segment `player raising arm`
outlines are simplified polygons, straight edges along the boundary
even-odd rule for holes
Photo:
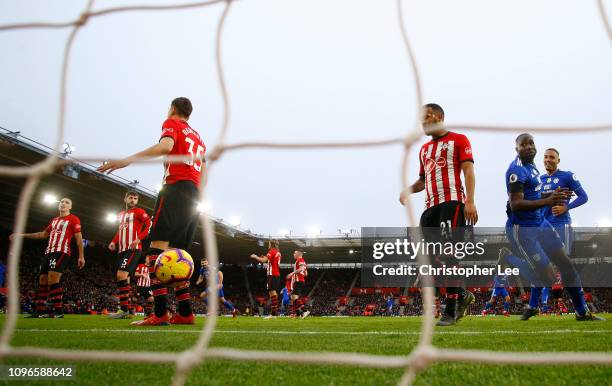
[[[164,164],[164,172],[163,187],[158,196],[155,206],[150,238],[151,242],[146,255],[147,266],[152,267],[158,256],[170,247],[185,249],[189,247],[193,239],[199,217],[195,208],[198,201],[198,189],[200,184],[202,169],[204,165],[203,156],[206,148],[198,132],[189,126],[188,121],[193,109],[190,99],[182,97],[172,100],[168,113],[168,118],[163,123],[159,142],[152,146],[125,159],[108,162],[99,167],[97,171],[108,173],[127,166],[139,157],[152,158],[164,155],[191,156],[191,161]],[[194,324],[195,320],[192,310],[189,288],[189,281],[185,281],[174,287],[179,311],[170,319],[168,313],[168,289],[155,278],[151,276],[151,285],[153,292],[155,307],[154,315],[142,321],[134,322],[134,325]]]
[[[33,318],[44,317],[63,318],[63,289],[60,284],[60,280],[71,254],[70,245],[72,238],[75,237],[78,253],[77,267],[81,270],[85,265],[84,248],[80,221],[78,217],[70,213],[72,202],[70,198],[62,198],[59,203],[59,216],[52,219],[46,229],[40,232],[20,234],[22,237],[32,239],[48,239],[48,244],[44,255],[40,261],[39,288],[36,299],[36,306],[34,312],[29,316]],[[46,315],[45,311],[47,302],[52,303],[54,308],[54,313]],[[13,240],[18,234],[11,234],[9,238]]]
[[[280,268],[281,254],[279,250],[279,244],[278,240],[271,240],[268,245],[269,249],[265,256],[260,256],[253,254],[249,257],[261,263],[267,263],[267,287],[271,303],[271,316],[277,316],[278,312],[278,300],[277,289],[280,288]]]

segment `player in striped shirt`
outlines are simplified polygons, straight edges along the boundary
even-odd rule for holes
[[[280,287],[280,262],[282,257],[279,248],[279,244],[278,240],[271,240],[268,245],[269,249],[267,254],[264,256],[259,256],[255,254],[251,254],[250,258],[254,259],[261,263],[268,263],[267,268],[267,289],[268,289],[271,302],[271,316],[278,316],[278,296],[277,291]]]
[[[21,237],[32,239],[49,239],[45,253],[40,262],[39,288],[36,303],[36,308],[30,316],[34,318],[43,317],[63,318],[63,289],[60,280],[71,254],[70,244],[73,237],[76,241],[78,252],[77,266],[80,270],[85,266],[84,248],[80,221],[78,217],[70,213],[72,202],[70,198],[62,198],[59,202],[59,216],[52,219],[48,226],[43,231],[34,233],[23,233]],[[47,301],[53,304],[54,310],[52,314],[44,315]],[[9,238],[13,240],[18,234],[12,234]]]
[[[420,225],[426,238],[430,241],[461,241],[460,232],[454,229],[476,225],[478,216],[474,201],[475,185],[474,161],[471,144],[466,136],[448,131],[444,128],[444,111],[439,105],[431,103],[423,107],[422,125],[425,132],[432,139],[421,147],[419,154],[419,179],[400,195],[400,203],[404,206],[410,194],[426,190],[425,209],[420,220]],[[462,280],[446,281],[446,305],[443,316],[436,324],[442,326],[455,325],[456,321],[463,317],[469,305],[475,301],[474,294],[462,288]],[[436,263],[442,264],[441,258],[445,259],[444,263],[457,263],[453,256],[436,257]],[[465,191],[462,186],[461,172],[465,179]]]
[[[147,317],[152,313],[153,303],[153,297],[151,289],[150,273],[149,269],[146,265],[141,263],[137,267],[135,271],[134,275],[137,279],[136,284],[138,298],[134,300],[137,301],[142,298],[143,306],[144,310]]]
[[[302,250],[294,250],[294,257],[295,261],[294,266],[294,270],[285,277],[291,280],[291,286],[292,290],[291,295],[291,317],[301,316],[303,318],[307,317],[310,313],[309,311],[304,311],[305,304],[303,296],[305,283],[305,279],[308,273],[307,270],[307,266],[303,256],[305,252]]]
[[[108,246],[109,250],[118,252],[118,269],[116,275],[117,285],[119,292],[120,310],[108,316],[111,318],[116,319],[122,319],[131,317],[130,312],[131,306],[130,301],[131,297],[130,276],[133,276],[141,258],[142,246],[141,241],[147,237],[151,226],[151,219],[145,210],[137,207],[139,196],[137,192],[133,191],[128,191],[124,196],[125,210],[120,212],[117,216],[119,224],[118,229],[112,241]]]
[[[153,266],[158,256],[170,247],[182,249],[186,249],[191,245],[199,220],[199,212],[195,210],[199,197],[199,191],[203,169],[205,165],[204,155],[206,147],[199,133],[188,124],[193,108],[191,101],[183,96],[172,100],[166,120],[162,124],[160,138],[157,144],[124,159],[107,162],[97,168],[98,172],[109,173],[129,165],[137,158],[154,158],[162,156],[183,156],[191,158],[183,162],[164,162],[163,187],[158,196],[156,202],[150,235],[151,243],[145,255],[147,265]],[[177,303],[177,312],[170,318],[168,311],[168,288],[153,276],[151,282],[154,299],[154,314],[144,320],[134,322],[130,324],[141,326],[159,326],[171,324],[194,324],[196,319],[193,313],[188,279],[174,286]]]

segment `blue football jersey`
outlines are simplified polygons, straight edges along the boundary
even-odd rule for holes
[[[581,185],[576,176],[570,171],[565,171],[557,170],[552,175],[544,174],[540,177],[542,185],[542,194],[551,193],[559,187],[562,188],[567,188],[570,190],[575,191],[581,188]],[[552,207],[545,207],[543,210],[545,218],[553,225],[562,224],[571,224],[571,218],[569,210],[558,216],[552,215]]]
[[[289,292],[287,288],[288,287],[283,287],[283,289],[281,291],[282,298],[284,302],[288,302],[290,301]]]
[[[206,269],[203,267],[201,267],[200,270],[200,275],[202,275],[205,279],[207,282],[212,274],[214,278],[218,283],[218,274],[214,274],[216,273],[216,271],[209,267],[210,268]]]
[[[507,288],[508,286],[508,279],[507,275],[496,275],[494,278],[493,287],[496,288]]]
[[[539,178],[540,174],[534,163],[524,164],[517,155],[508,168],[505,174],[507,193],[510,193],[510,185],[520,181],[523,185],[524,200],[539,200],[541,197],[541,184]],[[513,212],[508,201],[506,211],[512,224],[527,225],[539,225],[543,219],[542,208],[530,211],[519,211]]]

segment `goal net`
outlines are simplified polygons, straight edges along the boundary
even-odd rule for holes
[[[183,352],[171,353],[52,349],[23,346],[15,347],[11,345],[19,310],[19,265],[23,239],[19,237],[11,242],[8,266],[8,311],[0,339],[0,357],[33,357],[59,360],[156,363],[168,364],[173,361],[176,366],[173,382],[175,386],[183,385],[191,369],[210,358],[257,361],[273,361],[303,364],[337,364],[378,368],[405,368],[399,385],[410,385],[419,373],[437,361],[471,362],[499,364],[558,365],[567,364],[597,364],[612,365],[612,354],[600,352],[503,352],[480,350],[441,349],[432,345],[434,290],[429,277],[423,277],[423,320],[418,344],[408,356],[391,356],[333,352],[295,352],[244,350],[208,346],[217,322],[218,299],[214,296],[209,299],[208,316],[195,344]],[[0,26],[0,32],[31,29],[71,29],[65,44],[61,73],[59,109],[55,149],[59,153],[64,142],[65,118],[67,110],[66,91],[71,52],[79,30],[93,19],[119,13],[154,12],[220,6],[224,6],[216,30],[216,55],[217,73],[223,100],[223,119],[218,143],[207,156],[207,169],[213,166],[221,155],[243,148],[275,148],[279,149],[306,148],[310,149],[403,146],[403,158],[400,176],[404,190],[408,185],[409,150],[423,135],[418,116],[411,128],[402,137],[353,142],[314,142],[310,143],[248,142],[226,143],[230,110],[229,94],[225,83],[222,56],[222,41],[224,26],[231,7],[239,6],[238,2],[227,0],[216,0],[170,5],[147,5],[125,6],[94,10],[94,0],[88,0],[86,7],[76,20],[65,22],[35,22]],[[24,231],[32,198],[37,186],[42,178],[53,173],[57,166],[67,161],[51,155],[43,161],[28,167],[14,167],[0,166],[0,176],[25,177],[26,181],[18,201],[13,230],[18,234]],[[446,125],[450,129],[506,132],[510,131],[551,132],[561,133],[612,130],[612,122],[597,126],[563,127],[508,127],[467,124]],[[397,0],[397,19],[400,33],[410,62],[415,86],[415,107],[418,112],[423,104],[420,74],[405,26],[403,15],[403,0]],[[205,213],[201,213],[206,254],[212,267],[218,267],[218,256],[213,223]],[[607,16],[605,0],[597,0],[600,19],[612,45],[612,30]],[[139,159],[139,163],[184,162],[186,157],[167,157],[155,160]],[[207,201],[206,185],[215,183],[214,179],[208,180],[205,174],[200,191],[201,202]],[[407,224],[418,225],[409,200],[406,207]],[[106,159],[84,157],[83,161],[102,162]],[[427,258],[422,255],[417,257],[420,264],[426,264]],[[214,292],[214,281],[210,280],[208,290]]]

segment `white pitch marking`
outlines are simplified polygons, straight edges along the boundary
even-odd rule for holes
[[[74,332],[76,333],[89,332],[110,333],[108,332],[132,333],[172,333],[199,334],[202,330],[185,330],[167,329],[162,327],[154,329],[143,329],[139,328],[129,329],[29,329],[15,329],[19,332]],[[524,331],[508,330],[478,331],[438,331],[434,333],[437,335],[484,335],[507,334],[555,334],[578,333],[611,333],[611,330],[591,330],[569,329],[558,329],[556,330]],[[279,330],[275,331],[265,331],[266,335],[272,334],[281,335],[348,335],[352,336],[365,335],[402,335],[413,336],[420,335],[421,331],[314,331],[288,331]],[[226,334],[257,334],[261,335],[262,331],[230,330],[216,330],[215,333]]]

